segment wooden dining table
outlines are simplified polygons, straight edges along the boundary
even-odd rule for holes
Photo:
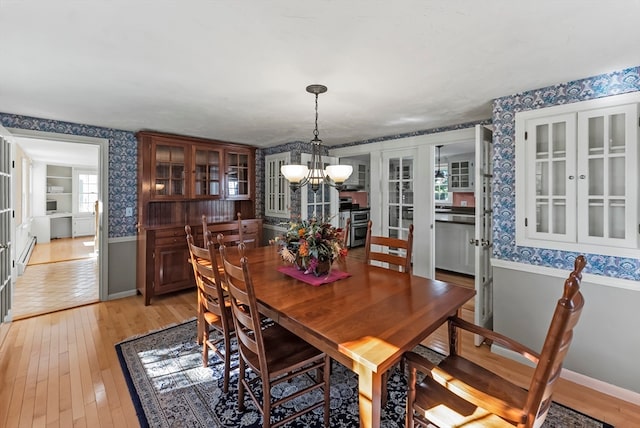
[[[332,268],[347,272],[352,276],[327,284],[313,286],[280,272],[278,268],[285,265],[274,246],[246,249],[246,255],[261,312],[307,341],[337,361],[358,374],[360,427],[379,427],[381,423],[382,381],[384,373],[401,359],[404,352],[412,349],[443,324],[448,316],[455,314],[475,294],[474,290],[439,281],[395,271],[348,258],[343,262],[335,262]]]

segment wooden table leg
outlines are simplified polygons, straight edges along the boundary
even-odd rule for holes
[[[354,369],[359,377],[359,399],[360,427],[365,428],[379,428],[381,424],[382,382],[382,374],[370,371],[372,370],[356,363]]]

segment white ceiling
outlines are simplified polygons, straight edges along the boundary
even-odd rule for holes
[[[64,165],[97,169],[99,164],[99,146],[92,144],[76,143],[48,140],[44,140],[36,138],[18,137],[15,142],[29,155],[32,160],[38,161],[49,164]]]
[[[321,83],[330,89],[319,98],[319,134],[326,146],[490,118],[492,98],[640,65],[640,0],[543,0],[526,2],[509,0],[397,1],[365,0],[338,1],[260,0],[224,1],[211,0],[153,1],[0,0],[0,59],[0,111],[133,131],[147,129],[247,143],[264,147],[295,141],[307,141],[312,137],[314,100],[304,89],[308,84]]]

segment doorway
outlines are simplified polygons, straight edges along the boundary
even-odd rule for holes
[[[97,302],[101,300],[106,288],[102,273],[107,270],[101,256],[105,253],[99,249],[103,244],[97,239],[102,228],[102,200],[107,191],[105,170],[108,140],[73,136],[13,130],[16,164],[23,167],[15,175],[18,179],[14,181],[15,204],[19,211],[16,216],[15,227],[21,240],[16,240],[16,257],[19,268],[14,282],[11,315],[13,320]]]

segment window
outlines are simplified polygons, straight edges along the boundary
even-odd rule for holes
[[[77,195],[78,209],[78,213],[94,213],[95,209],[95,203],[98,199],[98,177],[97,173],[91,172],[79,172],[77,176],[78,178],[78,191]]]
[[[275,154],[265,156],[265,214],[268,216],[289,218],[289,184],[280,171],[280,166],[290,163],[290,152]]]
[[[436,170],[441,171],[444,175],[444,179],[441,183],[435,182],[435,188],[434,193],[436,202],[451,202],[449,189],[448,182],[449,177],[448,164],[441,164],[436,166]]]
[[[334,226],[338,226],[338,192],[334,187],[322,184],[315,194],[311,189],[310,185],[305,186],[298,191],[301,192],[301,214],[303,219],[309,219],[313,217],[320,218],[324,220],[329,220]],[[322,159],[325,167],[329,164],[339,164],[338,159],[323,155]],[[301,153],[301,162],[306,163],[310,168],[311,154]]]
[[[637,257],[639,245],[638,186],[638,104],[614,104],[615,97],[608,98],[516,114],[516,244],[520,245],[580,252]]]

